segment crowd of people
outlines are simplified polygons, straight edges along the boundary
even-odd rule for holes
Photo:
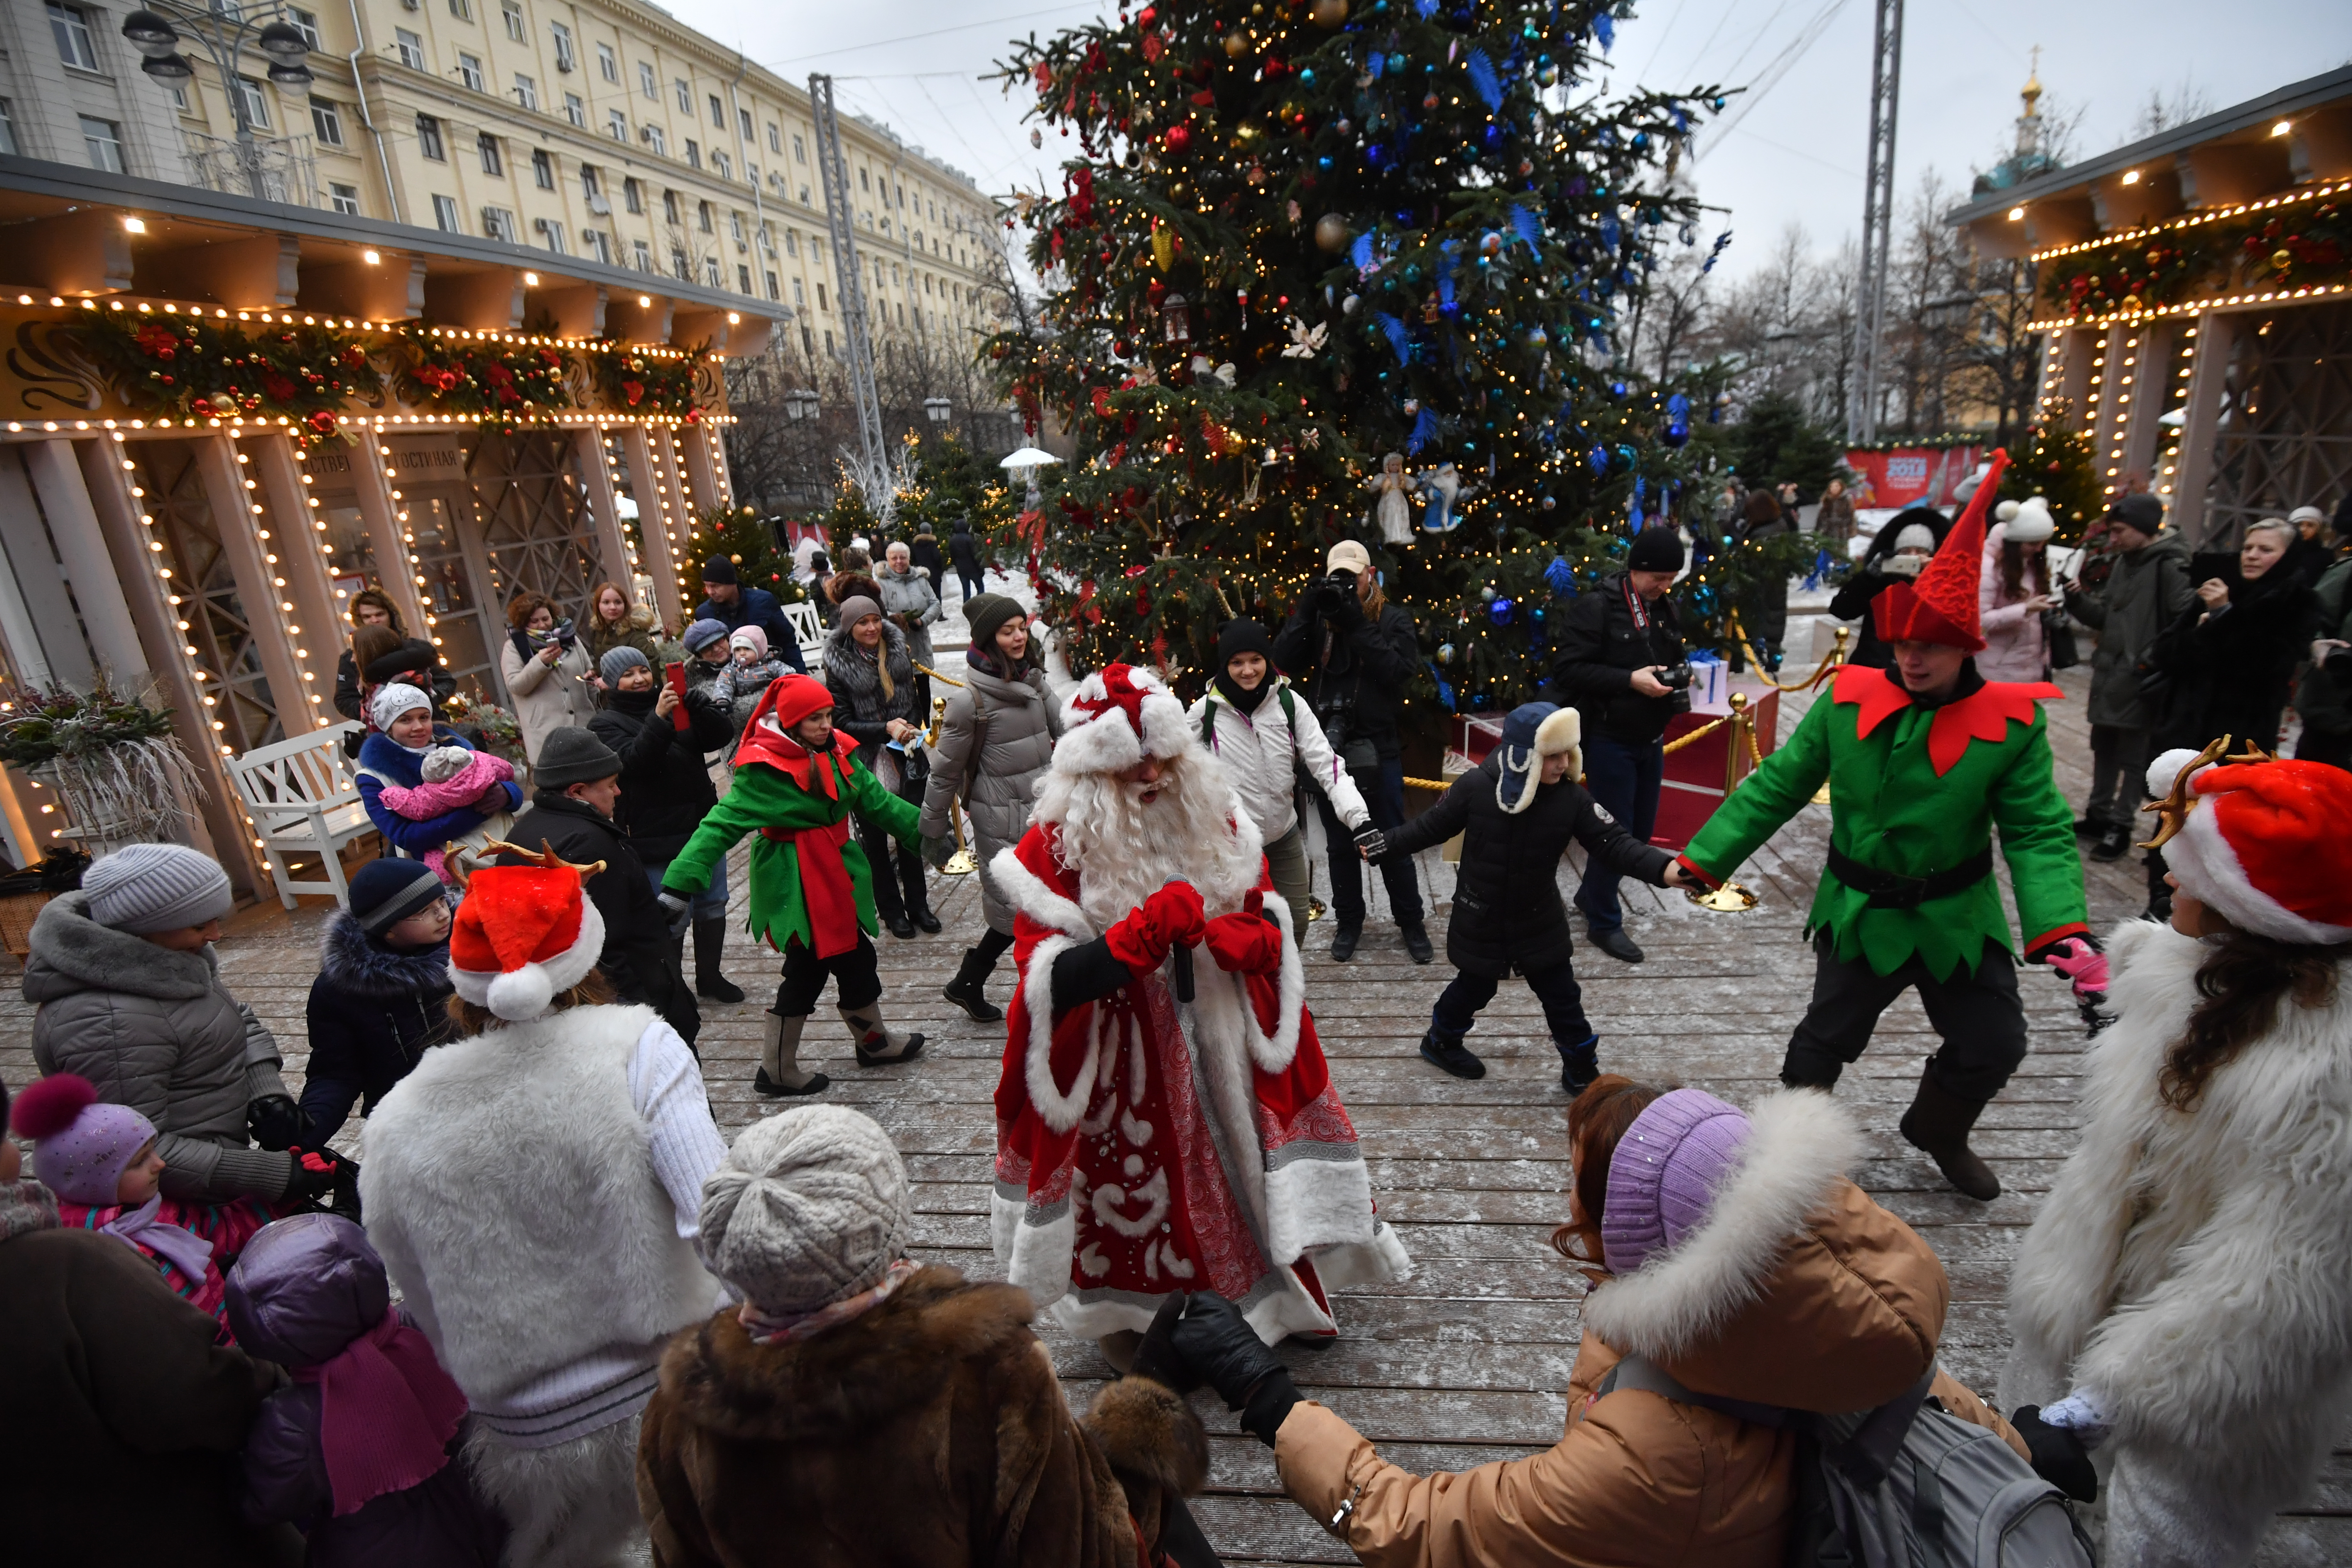
[[[1507,714],[1496,751],[1408,820],[1400,713],[1420,655],[1366,544],[1343,540],[1281,626],[1231,621],[1189,707],[1152,671],[1114,663],[1056,697],[1029,613],[967,576],[968,531],[795,561],[825,629],[812,669],[782,606],[716,557],[677,635],[608,583],[576,626],[543,596],[517,595],[501,658],[524,754],[450,723],[445,671],[380,594],[359,595],[336,705],[362,723],[354,772],[386,846],[323,930],[299,1097],[271,1033],[221,977],[227,877],[193,849],[141,844],[102,858],[35,923],[25,978],[39,1079],[16,1093],[0,1170],[0,1396],[44,1427],[1,1483],[14,1542],[42,1562],[604,1563],[647,1536],[656,1563],[1214,1563],[1187,1503],[1208,1481],[1208,1441],[1188,1396],[1206,1387],[1273,1453],[1281,1489],[1366,1563],[1777,1562],[1806,1532],[1861,1530],[1831,1501],[1865,1431],[1951,1467],[1929,1531],[1994,1505],[2043,1562],[2088,1564],[2087,1516],[2116,1563],[2233,1564],[2312,1480],[2347,1411],[2352,1002],[2337,983],[2352,928],[2349,562],[2296,519],[2253,522],[2234,554],[2191,555],[2149,496],[2125,496],[2062,573],[2041,501],[1994,504],[1991,481],[1957,517],[1918,508],[1886,521],[1831,605],[1864,636],[1795,730],[1679,853],[1652,846],[1668,723],[1686,708],[1678,532],[1654,526],[1563,613],[1547,692]],[[1411,961],[1435,961],[1414,857],[1459,837],[1445,961],[1419,1055],[1457,1079],[1486,1072],[1467,1041],[1504,980],[1526,982],[1560,1057],[1571,1181],[1554,1247],[1591,1282],[1559,1445],[1457,1474],[1415,1475],[1296,1384],[1276,1347],[1336,1339],[1344,1291],[1412,1275],[1321,1045],[1302,959],[1312,809],[1328,847],[1332,959],[1360,951],[1370,866]],[[1570,901],[1594,949],[1632,964],[1620,879],[1699,891],[1719,883],[1827,784],[1832,832],[1808,929],[1816,978],[1772,1092],[1747,1106],[1613,1070],[1574,973]],[[2018,958],[2060,975],[2092,1024],[2084,1133],[2024,1238],[1998,1409],[1937,1367],[1952,1283],[1928,1241],[1853,1184],[1864,1129],[1835,1087],[1895,997],[1916,989],[1939,1040],[1895,1129],[1970,1200],[2002,1191],[1969,1133],[2029,1052]],[[927,882],[961,842],[979,873],[982,925],[945,999],[1004,1037],[989,1221],[1001,1284],[922,1259],[899,1152],[799,1058],[827,983],[860,1070],[918,1063],[927,1041],[887,1022],[881,942],[940,932]],[[742,920],[780,966],[752,1089],[793,1103],[727,1140],[695,1054],[704,1007],[747,1000],[724,973],[730,851],[751,839]],[[2058,790],[2042,704],[2077,626],[2092,631],[2093,793],[2078,822]],[[2149,914],[2100,941],[2084,900],[2081,837],[2096,861],[2148,841]],[[1032,1323],[1092,1337],[1119,1374],[1074,1415]],[[970,642],[953,676],[932,668],[950,559]],[[1571,901],[1557,874],[1570,842],[1586,856]],[[2304,746],[2271,756],[2291,702]]]

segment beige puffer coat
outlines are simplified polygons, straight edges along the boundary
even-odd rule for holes
[[[925,837],[950,836],[949,802],[961,797],[972,822],[974,842],[967,846],[980,866],[984,918],[992,931],[1009,934],[1013,930],[1013,905],[994,884],[990,866],[999,850],[1019,844],[1034,805],[1036,782],[1047,769],[1063,725],[1042,669],[1025,664],[1018,680],[995,676],[975,663],[968,666],[965,687],[950,692],[938,739],[929,749],[929,776],[919,829]]]
[[[22,994],[37,1006],[33,1030],[33,1057],[44,1075],[69,1071],[91,1080],[102,1100],[131,1108],[154,1124],[165,1166],[162,1189],[173,1200],[210,1203],[247,1194],[274,1200],[284,1194],[295,1173],[294,1156],[248,1146],[247,1106],[262,1095],[289,1093],[280,1075],[281,1053],[271,1033],[222,984],[213,947],[189,952],[170,951],[90,920],[87,893],[63,894],[44,908],[30,934]]]

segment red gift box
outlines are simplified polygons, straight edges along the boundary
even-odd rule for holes
[[[1734,725],[1726,723],[1664,757],[1663,784],[1651,843],[1677,852],[1688,843],[1727,795],[1727,783],[1745,776],[1754,767],[1744,742],[1735,763],[1731,751]],[[1732,679],[1731,692],[1746,694],[1758,754],[1769,755],[1776,747],[1780,692],[1750,679]],[[1674,716],[1663,737],[1668,744],[1730,712],[1727,700]]]

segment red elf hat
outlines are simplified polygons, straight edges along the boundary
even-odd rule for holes
[[[1979,597],[1987,516],[1997,494],[2000,479],[2007,462],[2006,450],[1995,450],[1984,478],[1937,551],[1914,584],[1896,583],[1883,590],[1873,602],[1875,627],[1883,642],[1918,641],[1958,647],[1973,655],[1987,646],[1980,633]]]

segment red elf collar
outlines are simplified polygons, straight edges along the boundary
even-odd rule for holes
[[[1979,690],[1936,710],[1928,736],[1928,754],[1934,773],[1940,778],[1956,766],[1972,740],[1998,743],[2006,739],[2010,721],[2031,724],[2036,714],[2036,702],[2063,698],[2060,687],[2045,682],[1986,682]],[[1857,707],[1857,736],[1864,739],[1889,717],[1915,704],[1895,669],[1849,664],[1839,671],[1832,683],[1832,701]]]

